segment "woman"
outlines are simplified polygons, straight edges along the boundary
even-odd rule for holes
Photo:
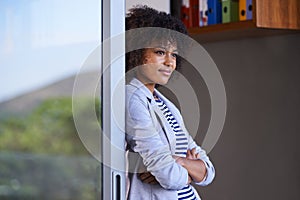
[[[195,199],[199,200],[200,198],[197,192],[191,184],[193,182],[199,185],[204,186],[212,182],[215,176],[214,167],[203,149],[197,145],[189,134],[184,125],[182,117],[178,109],[165,97],[156,89],[156,85],[163,85],[167,83],[172,73],[180,63],[179,52],[181,55],[184,48],[184,43],[174,31],[178,32],[182,34],[187,34],[187,31],[181,21],[163,12],[159,12],[151,8],[144,6],[141,6],[131,9],[126,18],[126,29],[129,30],[139,28],[145,28],[131,33],[127,33],[126,40],[127,49],[130,49],[130,45],[148,47],[130,51],[126,56],[127,74],[132,74],[129,84],[126,85],[126,138],[128,151],[129,171],[128,177],[129,181],[128,199],[139,200],[161,199],[159,200]],[[158,27],[149,31],[145,27]]]

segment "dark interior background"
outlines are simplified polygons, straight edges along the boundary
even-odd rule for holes
[[[227,115],[223,131],[216,145],[209,155],[216,168],[216,177],[213,183],[207,187],[197,187],[203,199],[234,200],[270,199],[274,200],[291,199],[300,199],[300,150],[299,146],[300,136],[300,34],[267,37],[251,38],[202,44],[216,63],[224,81],[227,98]],[[208,126],[210,118],[210,101],[205,84],[201,78],[194,73],[193,68],[185,67],[181,71],[188,77],[198,95],[201,114],[201,121],[196,140],[201,144]],[[188,116],[184,116],[186,121],[191,120]]]
[[[300,199],[300,150],[299,145],[300,135],[300,34],[292,35],[278,36],[212,43],[203,45],[218,66],[224,82],[227,96],[227,116],[222,134],[214,149],[209,154],[215,165],[217,173],[216,178],[212,185],[206,188],[199,189],[205,199],[242,200],[259,199]]]

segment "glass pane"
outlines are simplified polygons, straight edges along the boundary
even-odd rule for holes
[[[100,164],[89,152],[84,146],[76,129],[73,117],[72,99],[73,87],[76,75],[84,66],[91,64],[87,60],[99,43],[100,39],[100,5],[98,0],[83,1],[79,0],[20,0],[16,1],[6,0],[0,0],[0,7],[0,97],[0,199],[75,200],[92,200],[99,199],[101,195],[99,184],[101,179]],[[100,91],[96,92],[96,102],[92,101],[99,120],[100,101],[99,97]],[[85,75],[86,85],[82,87],[82,96],[87,97],[84,88],[89,86],[89,75]],[[86,113],[86,105],[82,104],[78,111],[81,116]],[[90,127],[94,127],[93,123]]]

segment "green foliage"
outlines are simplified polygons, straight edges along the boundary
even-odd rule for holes
[[[99,163],[95,160],[86,156],[79,156],[75,157],[69,156],[60,156],[42,155],[7,152],[0,152],[0,199],[15,200],[23,199],[24,200],[53,200],[51,199],[60,200],[96,200],[96,188],[100,180],[100,174],[97,173],[97,168],[99,167]]]
[[[0,199],[6,200],[41,200],[39,199],[50,200],[54,199],[63,200],[95,200],[97,195],[96,191],[99,186],[99,181],[100,175],[98,169],[99,163],[89,155],[80,140],[75,127],[72,110],[72,98],[57,98],[55,99],[49,99],[43,102],[26,117],[13,117],[0,121]],[[85,117],[89,114],[87,107],[95,102],[90,99],[81,99],[77,115]],[[99,99],[95,104],[98,118],[99,118]],[[96,122],[85,124],[94,130]]]
[[[11,118],[1,121],[0,122],[0,150],[11,151],[16,151],[36,153],[58,154],[71,155],[77,155],[86,154],[87,152],[81,142],[76,130],[73,119],[72,110],[72,99],[67,97],[63,98],[49,99],[40,104],[30,115],[25,118]],[[86,104],[82,104],[79,111],[79,114],[85,115],[87,106],[89,100]],[[99,116],[99,101],[96,101],[95,109],[97,112],[97,116]]]

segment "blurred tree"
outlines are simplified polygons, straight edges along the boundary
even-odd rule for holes
[[[36,153],[58,154],[71,155],[75,155],[88,154],[81,142],[76,130],[73,119],[72,108],[72,98],[63,97],[65,98],[48,99],[43,102],[28,116],[24,118],[20,118],[16,117],[7,119],[0,121],[0,150],[11,151],[16,151]],[[82,104],[78,114],[85,115],[87,106],[90,101],[86,101],[86,104]],[[99,100],[95,100],[96,114],[99,118]]]
[[[62,98],[50,99],[43,102],[31,112],[28,116],[24,117],[18,116],[0,120],[0,199],[17,200],[17,199],[28,200],[37,200],[41,199],[48,200],[54,199],[67,200],[82,200],[80,199],[92,200],[96,200],[96,187],[97,179],[100,175],[96,170],[99,166],[99,162],[88,155],[88,151],[83,146],[77,133],[73,119],[72,106],[72,99],[66,97]],[[90,99],[83,99],[78,110],[78,115],[85,117],[89,112],[87,107],[95,102]],[[100,101],[96,100],[95,106],[96,114],[99,120]],[[93,129],[100,125],[96,122],[85,122],[87,126]]]

